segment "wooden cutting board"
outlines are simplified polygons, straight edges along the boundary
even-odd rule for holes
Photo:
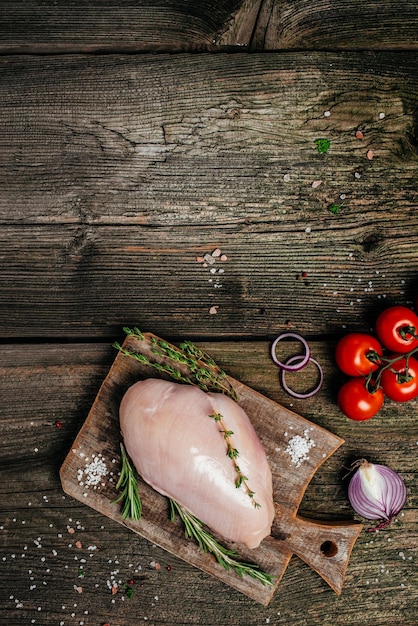
[[[230,544],[218,538],[223,545],[236,549],[241,560],[249,561],[275,577],[273,586],[265,585],[247,576],[240,577],[233,571],[227,571],[209,554],[203,553],[193,541],[185,538],[181,521],[170,522],[168,499],[160,495],[139,478],[139,490],[143,506],[141,521],[121,520],[120,505],[112,502],[118,497],[116,485],[120,468],[120,453],[119,404],[124,393],[131,384],[141,379],[160,376],[155,369],[119,352],[102,385],[87,418],[61,468],[60,473],[63,489],[69,495],[116,521],[180,558],[208,573],[264,605],[268,604],[284,573],[292,554],[296,554],[320,574],[336,593],[341,593],[345,573],[353,546],[362,528],[361,524],[349,522],[326,523],[300,517],[297,512],[306,488],[318,467],[344,443],[341,439],[230,377],[226,379],[236,392],[239,403],[248,414],[266,451],[272,471],[274,496],[277,513],[270,537],[266,538],[257,549],[251,550],[240,544]],[[170,361],[169,356],[156,357],[152,350],[152,344],[161,340],[154,335],[145,332],[143,340],[128,335],[122,347],[164,362]],[[311,446],[304,458],[291,456],[289,452],[296,437],[300,437]]]

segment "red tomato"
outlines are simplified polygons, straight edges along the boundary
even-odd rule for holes
[[[384,310],[378,317],[375,326],[376,333],[381,343],[387,348],[395,352],[406,353],[418,346],[418,315],[408,308],[403,306],[394,306]]]
[[[349,380],[340,388],[337,400],[339,407],[344,414],[351,419],[357,421],[363,421],[371,418],[376,415],[383,405],[384,401],[384,395],[382,389],[378,388],[375,392],[371,393],[367,390],[365,377],[356,377]]]
[[[356,376],[367,375],[378,368],[378,364],[371,361],[367,356],[368,353],[373,352],[382,356],[383,350],[378,340],[372,336],[364,333],[350,333],[341,338],[336,347],[335,356],[336,362],[341,371],[350,376]]]
[[[382,371],[381,379],[380,381],[385,395],[392,400],[399,402],[406,402],[418,396],[418,362],[414,357],[409,357],[408,362],[408,373],[406,373],[406,358],[404,357],[398,360],[388,368]],[[397,358],[395,354],[389,357],[389,359]]]

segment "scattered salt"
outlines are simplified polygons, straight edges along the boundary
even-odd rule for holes
[[[95,489],[99,488],[103,477],[108,474],[107,466],[103,458],[102,453],[98,455],[93,455],[93,460],[89,463],[88,463],[84,469],[78,469],[77,476],[79,484],[87,488],[91,486]]]
[[[302,462],[309,460],[308,454],[311,448],[315,447],[315,441],[308,436],[309,432],[307,428],[302,435],[296,435],[289,440],[285,452],[290,455],[292,463],[296,465],[296,467],[300,467]]]

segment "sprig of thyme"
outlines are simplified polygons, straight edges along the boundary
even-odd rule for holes
[[[165,373],[177,381],[200,387],[203,391],[217,391],[237,400],[237,396],[235,391],[228,381],[226,374],[211,358],[189,341],[183,342],[178,348],[164,340],[152,336],[148,339],[138,328],[132,328],[124,327],[125,335],[134,337],[140,341],[148,341],[151,352],[157,357],[167,357],[174,363],[161,362],[152,359],[143,353],[139,353],[129,348],[125,348],[116,342],[112,345],[124,355],[132,357],[144,365],[152,367],[161,373]]]
[[[142,512],[142,505],[138,488],[138,484],[135,473],[128,456],[122,443],[120,443],[122,466],[119,478],[116,487],[122,493],[111,503],[117,503],[123,500],[123,503],[121,515],[122,519],[132,519],[137,521],[141,518]]]
[[[247,575],[259,581],[264,585],[272,585],[274,577],[260,570],[258,566],[237,560],[238,555],[236,551],[227,549],[223,546],[209,533],[205,530],[202,522],[182,507],[176,501],[170,499],[170,519],[173,523],[177,512],[184,525],[186,538],[194,539],[198,544],[200,549],[204,552],[210,553],[214,555],[218,563],[227,570],[232,569],[240,576]]]
[[[237,489],[243,485],[245,487],[247,494],[250,498],[254,507],[258,509],[261,505],[254,499],[255,492],[250,489],[248,485],[248,479],[242,472],[236,460],[239,456],[239,451],[232,445],[231,437],[234,433],[233,431],[227,429],[223,421],[223,416],[219,413],[215,413],[208,416],[211,418],[218,424],[219,430],[222,433],[226,443],[226,455],[232,460],[237,476],[235,483]]]

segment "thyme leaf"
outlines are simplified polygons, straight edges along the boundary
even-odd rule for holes
[[[329,151],[331,143],[328,139],[324,138],[320,138],[315,140],[315,142],[317,149],[318,153],[323,154],[327,153]]]
[[[239,556],[236,551],[227,549],[218,542],[210,533],[205,530],[202,522],[178,504],[175,500],[170,499],[170,520],[173,522],[177,513],[184,524],[186,538],[194,539],[198,543],[200,550],[214,555],[218,563],[227,570],[232,569],[240,576],[247,575],[259,581],[264,585],[272,585],[274,577],[260,570],[258,566],[253,564],[240,561],[235,557]]]

